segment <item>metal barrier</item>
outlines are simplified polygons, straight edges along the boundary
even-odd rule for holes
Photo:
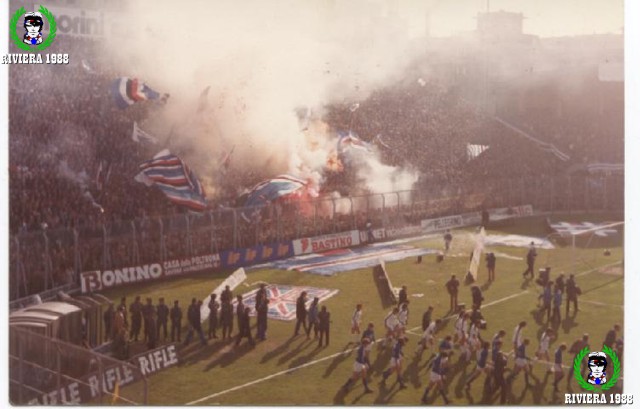
[[[117,403],[130,405],[147,403],[147,380],[139,368],[125,361],[120,361],[75,345],[41,335],[36,332],[11,325],[10,329],[9,348],[9,393],[11,403],[15,405],[56,405],[69,404],[96,405],[108,403]]]
[[[340,198],[320,199],[308,202],[276,203],[259,208],[231,208],[212,211],[201,214],[185,214],[81,226],[74,229],[62,229],[20,233],[12,236],[10,242],[10,298],[16,299],[68,284],[79,285],[78,274],[83,271],[101,270],[167,260],[275,242],[284,242],[300,238],[363,228],[369,221],[374,228],[395,227],[419,224],[422,219],[462,213],[484,207],[510,207],[531,203],[537,211],[563,211],[574,210],[621,211],[624,207],[624,176],[573,175],[562,177],[535,177],[524,179],[485,180],[471,186],[451,186]]]

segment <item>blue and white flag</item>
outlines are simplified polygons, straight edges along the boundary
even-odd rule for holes
[[[133,130],[132,135],[132,140],[138,143],[145,142],[155,144],[158,142],[158,139],[154,136],[143,130],[137,125],[137,122],[134,122]]]
[[[283,174],[259,183],[252,188],[247,195],[247,198],[244,204],[245,207],[258,206],[266,204],[275,200],[294,193],[306,187],[308,183],[303,180],[287,174]]]
[[[351,132],[347,133],[339,133],[339,136],[337,146],[337,151],[339,155],[346,152],[353,148],[354,149],[365,151],[371,153],[372,151],[371,145],[367,142],[363,141]]]
[[[160,94],[138,79],[134,78],[121,77],[115,80],[112,84],[112,93],[117,106],[122,109],[126,109],[129,106],[137,102],[145,100],[153,100],[160,99]]]
[[[193,171],[177,156],[172,154],[166,148],[154,156],[152,160],[143,163],[139,166],[141,170],[139,174],[133,179],[148,186],[156,186],[166,195],[168,199],[175,203],[196,211],[204,211],[207,207],[204,191],[198,179]]]

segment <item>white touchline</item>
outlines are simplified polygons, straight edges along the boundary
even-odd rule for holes
[[[275,373],[259,379],[218,392],[185,404],[188,405],[194,405],[230,392],[242,389],[285,374],[290,373],[295,371],[335,357],[341,355],[349,353],[356,349],[355,347],[350,349],[339,352],[292,368]],[[525,289],[524,291],[490,302],[482,306],[481,308],[485,308],[511,299],[522,295],[529,292]],[[608,267],[618,264],[622,261],[620,261],[606,265],[580,273],[578,276],[583,275]],[[407,331],[412,333],[416,330],[421,328],[421,326],[417,326]],[[449,319],[455,316],[451,315],[443,319]],[[379,338],[376,342],[382,341],[385,338]]]
[[[349,353],[356,349],[355,347],[312,361],[308,362],[299,366],[278,372],[259,379],[218,392],[191,402],[185,404],[188,405],[194,405],[221,395],[241,389],[276,377],[282,375],[293,372],[295,371],[338,356]],[[485,304],[482,308],[488,307],[519,296],[528,292],[526,289],[525,291]],[[408,331],[414,331],[421,328],[421,326],[414,327]],[[376,342],[382,341],[385,338],[379,338]],[[452,318],[454,316],[450,316],[445,318],[446,319]]]

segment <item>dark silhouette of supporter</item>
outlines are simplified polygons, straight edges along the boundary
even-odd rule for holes
[[[143,310],[143,306],[140,300],[140,296],[136,296],[134,302],[130,305],[129,309],[131,316],[131,340],[138,341],[140,331],[142,327]]]
[[[159,303],[156,308],[157,324],[157,332],[156,339],[159,341],[161,328],[163,331],[163,341],[166,341],[168,333],[167,328],[169,312],[169,308],[164,301],[164,297],[159,297]]]
[[[201,311],[202,301],[198,301],[196,298],[192,298],[192,302],[188,309],[187,316],[189,323],[189,328],[187,336],[184,343],[185,346],[189,344],[193,336],[194,332],[196,332],[200,338],[201,345],[207,345],[207,341],[204,336],[201,324]]]
[[[460,282],[453,273],[450,280],[445,284],[445,286],[450,297],[450,311],[455,312],[457,308],[458,302],[458,294]]]
[[[208,306],[209,310],[209,322],[208,339],[213,339],[211,338],[217,339],[216,331],[218,326],[218,317],[220,305],[216,299],[218,294],[212,293],[210,299]]]
[[[179,301],[175,299],[174,304],[170,312],[171,322],[171,341],[174,342],[176,341],[176,335],[177,337],[177,341],[181,343],[181,328],[182,314],[182,310],[179,306]]]
[[[320,311],[318,315],[318,324],[319,340],[318,347],[322,347],[323,341],[323,337],[325,340],[325,347],[329,345],[330,333],[330,322],[331,324],[330,314],[327,310],[326,306],[322,306]]]
[[[306,291],[302,291],[296,302],[296,323],[295,327],[294,336],[299,335],[300,326],[302,326],[305,332],[308,332],[307,325],[307,312],[306,305],[307,295]]]
[[[255,346],[255,343],[253,339],[251,331],[250,318],[250,308],[246,307],[239,315],[239,331],[235,345],[238,346],[243,338],[247,338],[251,346]]]

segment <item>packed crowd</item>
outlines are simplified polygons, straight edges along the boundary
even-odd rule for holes
[[[131,139],[133,121],[141,122],[162,106],[152,103],[134,105],[123,111],[117,108],[109,91],[111,82],[122,73],[114,72],[100,52],[100,41],[65,41],[65,51],[74,57],[69,66],[39,65],[10,68],[9,168],[11,249],[10,254],[12,277],[21,272],[26,275],[24,288],[11,296],[25,295],[77,280],[77,272],[196,255],[365,227],[368,222],[375,227],[414,224],[427,217],[479,209],[481,205],[514,205],[508,184],[488,182],[522,175],[553,176],[565,166],[547,152],[532,148],[521,138],[513,137],[512,132],[483,114],[451,90],[429,80],[422,85],[400,83],[374,92],[354,110],[350,106],[337,104],[328,107],[325,121],[335,130],[351,129],[365,140],[373,140],[378,134],[383,162],[394,165],[408,164],[420,170],[421,178],[416,187],[426,193],[383,209],[360,203],[344,213],[332,214],[332,201],[326,199],[309,212],[302,212],[294,205],[283,204],[262,213],[261,223],[245,224],[231,208],[238,183],[256,178],[236,168],[224,177],[236,188],[223,189],[220,197],[210,200],[212,211],[203,215],[192,215],[173,205],[156,189],[151,189],[133,180],[139,164],[157,153]],[[472,161],[467,161],[466,144],[475,142],[478,135],[484,135],[491,148]],[[496,203],[469,202],[474,195],[484,195]],[[52,52],[61,51],[54,42]]]

